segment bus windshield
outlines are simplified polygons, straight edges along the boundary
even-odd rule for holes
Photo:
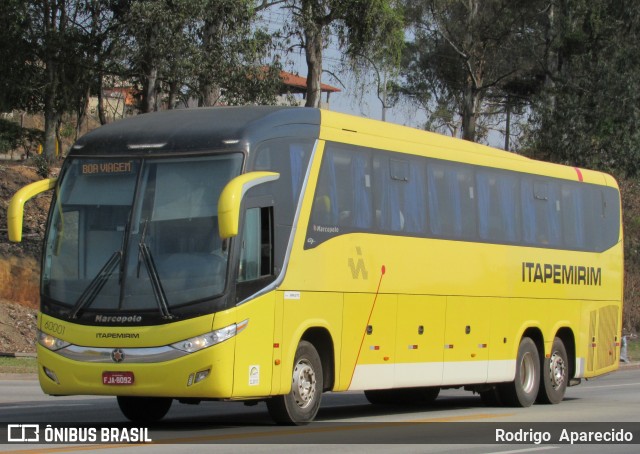
[[[227,272],[227,254],[218,235],[217,207],[219,195],[226,184],[241,172],[242,153],[211,156],[162,159],[73,159],[65,170],[58,190],[47,237],[43,270],[43,296],[52,302],[67,307],[69,318],[79,317],[85,312],[157,311],[165,318],[171,318],[172,310],[181,305],[213,298],[224,291]]]

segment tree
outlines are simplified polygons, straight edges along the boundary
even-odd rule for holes
[[[533,138],[533,147],[539,156],[566,164],[601,169],[634,176],[640,169],[640,111],[638,107],[640,103],[640,57],[637,51],[637,43],[640,39],[640,4],[629,0],[612,3],[604,0],[555,1],[547,11],[546,82],[545,89],[534,106],[535,131]]]
[[[28,34],[29,43],[35,50],[35,61],[31,63],[43,68],[43,72],[40,76],[44,87],[40,93],[44,119],[44,139],[43,154],[49,162],[54,159],[59,140],[58,131],[63,113],[72,110],[73,94],[82,89],[78,82],[84,81],[81,69],[84,65],[85,52],[80,37],[83,32],[78,25],[84,18],[80,2],[68,0],[42,0],[28,3],[32,26]]]
[[[109,24],[114,17],[113,10],[105,6],[115,7],[126,0],[103,2],[96,0],[75,1],[69,0],[10,0],[0,4],[0,13],[8,22],[1,32],[0,57],[6,65],[0,76],[4,88],[2,98],[3,109],[22,109],[32,112],[44,112],[45,128],[43,152],[48,161],[54,158],[59,136],[60,123],[64,112],[78,112],[79,124],[86,111],[90,89],[96,86],[96,79],[103,74],[107,54],[102,43],[115,41],[107,39]]]
[[[429,127],[447,127],[452,134],[460,134],[466,140],[476,141],[480,135],[478,130],[479,120],[483,112],[487,111],[486,99],[490,96],[496,99],[507,95],[508,85],[521,78],[530,78],[536,67],[530,56],[536,40],[542,0],[430,0],[426,1],[408,0],[406,4],[407,15],[412,19],[412,29],[413,41],[407,44],[403,60],[403,74],[405,81],[400,88],[401,92],[430,113]]]
[[[191,2],[185,0],[148,2],[140,0],[133,0],[126,14],[123,18],[123,25],[125,33],[129,40],[127,50],[129,67],[133,74],[139,81],[142,88],[139,110],[143,113],[150,112],[159,108],[157,97],[160,87],[160,81],[161,71],[165,71],[165,76],[170,79],[176,76],[176,72],[169,74],[170,68],[180,68],[194,56],[187,34],[189,27],[189,21],[193,19],[190,6]]]
[[[274,102],[280,86],[280,65],[277,60],[268,64],[262,60],[268,55],[273,37],[255,26],[258,10],[270,7],[270,3],[264,2],[258,6],[254,0],[208,0],[204,5],[201,24],[197,31],[200,44],[198,62],[195,73],[196,79],[191,92],[197,97],[200,106],[211,106],[222,100],[228,104],[256,103],[263,104]]]
[[[400,55],[403,38],[403,22],[400,8],[396,1],[392,0],[286,0],[283,7],[290,11],[292,20],[286,28],[287,39],[296,39],[296,45],[304,49],[307,66],[307,82],[306,107],[319,107],[321,96],[321,77],[323,70],[323,51],[328,44],[330,35],[334,35],[345,59],[355,61],[379,57],[379,49],[386,49],[390,55]]]
[[[133,0],[124,22],[129,41],[128,46],[129,66],[142,87],[140,110],[146,112],[159,109],[161,102],[157,96],[163,92],[168,95],[166,102],[168,108],[173,108],[179,96],[197,98],[200,106],[210,106],[222,101],[226,104],[273,101],[277,92],[279,71],[275,71],[276,65],[268,65],[260,60],[267,54],[271,38],[260,30],[254,30],[255,6],[253,0],[164,0],[153,2]]]
[[[0,73],[0,110],[7,111],[18,108],[24,108],[29,104],[29,100],[33,92],[31,81],[34,77],[30,74],[34,67],[35,55],[27,40],[26,30],[30,27],[29,13],[26,0],[7,0],[0,3],[0,15],[3,19],[4,26],[0,28],[0,59],[3,63],[3,67]]]

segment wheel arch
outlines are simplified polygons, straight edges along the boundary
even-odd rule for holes
[[[300,340],[310,342],[317,351],[320,357],[323,373],[323,391],[333,390],[335,378],[335,352],[333,339],[329,331],[323,327],[311,327],[304,332]]]
[[[522,340],[526,337],[530,338],[535,344],[538,351],[539,356],[543,358],[545,354],[544,341],[544,337],[542,331],[537,327],[530,327],[525,329],[520,338],[520,342],[516,345],[516,349],[518,348],[519,344]]]
[[[555,337],[559,338],[563,342],[567,355],[568,362],[569,368],[569,378],[574,378],[576,373],[576,348],[575,337],[574,333],[572,329],[568,327],[562,327],[556,332]]]

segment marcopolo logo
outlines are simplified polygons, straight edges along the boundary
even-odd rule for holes
[[[94,321],[97,323],[138,323],[142,321],[142,315],[110,315],[96,314]]]

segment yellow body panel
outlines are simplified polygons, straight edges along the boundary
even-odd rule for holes
[[[234,383],[233,398],[267,396],[271,394],[272,378],[275,357],[279,351],[274,346],[274,316],[275,292],[270,292],[240,306],[230,312],[236,320],[241,321],[248,318],[249,322],[246,329],[236,337],[236,349],[235,362],[233,371]]]
[[[339,352],[341,347],[343,298],[341,293],[335,292],[298,292],[283,292],[282,297],[282,342],[280,343],[282,359],[279,389],[281,393],[288,393],[291,386],[291,372],[293,368],[295,354],[299,341],[308,329],[318,329],[327,331],[333,341],[334,352]],[[335,363],[336,370],[341,370],[341,363],[336,354]]]

